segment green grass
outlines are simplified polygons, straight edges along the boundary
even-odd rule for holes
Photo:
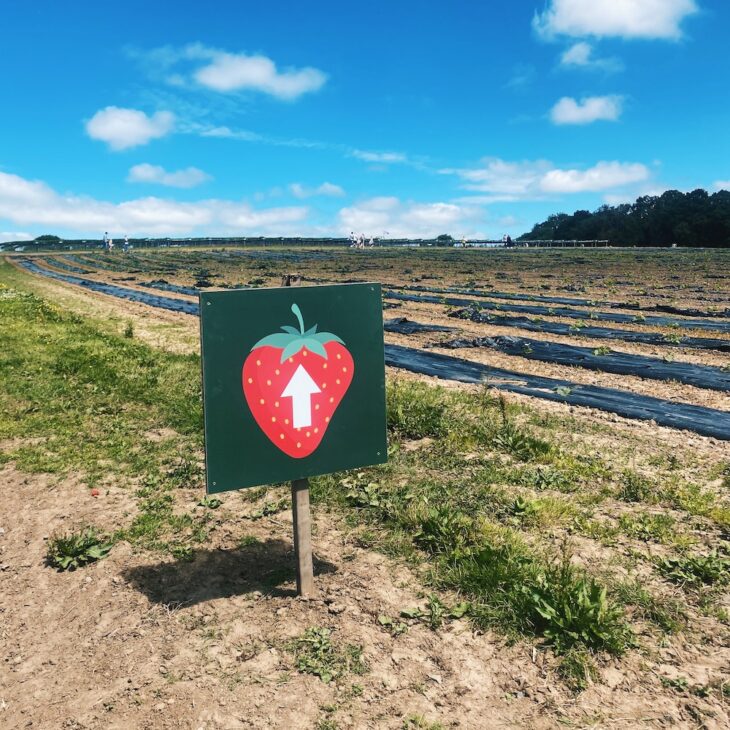
[[[573,532],[608,546],[627,539],[679,548],[655,576],[691,586],[722,585],[727,568],[724,556],[691,558],[684,552],[697,532],[683,520],[646,504],[666,506],[721,527],[725,505],[716,494],[688,480],[676,460],[669,460],[665,471],[648,478],[637,469],[616,471],[607,455],[581,446],[570,435],[580,424],[509,403],[484,389],[480,392],[442,388],[400,378],[387,383],[389,463],[376,467],[312,479],[313,500],[341,512],[351,527],[355,541],[412,562],[431,586],[427,604],[411,617],[436,629],[459,612],[481,628],[495,628],[512,637],[533,637],[548,643],[562,658],[560,672],[570,685],[580,690],[593,676],[596,652],[622,653],[636,641],[631,625],[638,620],[661,632],[681,631],[686,623],[685,607],[656,597],[651,586],[615,580],[608,565],[581,561],[566,538]],[[0,441],[7,443],[0,459],[30,473],[79,474],[86,484],[114,483],[128,488],[136,497],[139,512],[109,540],[125,539],[140,549],[169,552],[181,560],[194,557],[196,547],[207,544],[218,501],[194,499],[182,510],[179,495],[186,488],[203,489],[199,357],[159,352],[124,334],[116,334],[18,290],[0,289],[0,317],[3,327]],[[324,629],[311,630],[292,647],[300,669],[334,680],[340,672],[358,672],[359,656],[353,648],[340,647]],[[288,499],[257,488],[239,494],[245,514],[254,521],[288,508]],[[603,503],[618,496],[628,512],[615,516]],[[396,634],[408,627],[402,620],[389,618],[382,628]],[[172,435],[162,441],[148,435],[162,428]],[[257,545],[256,537],[242,536],[238,547]]]
[[[369,670],[362,657],[362,647],[351,644],[341,644],[333,640],[331,629],[320,627],[310,627],[301,636],[289,643],[287,648],[294,654],[296,667],[299,672],[316,676],[326,683],[340,679],[349,674],[362,675]]]

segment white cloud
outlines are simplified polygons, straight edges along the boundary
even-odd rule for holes
[[[16,175],[0,172],[0,219],[24,226],[36,226],[48,229],[67,231],[77,235],[97,235],[104,230],[128,233],[133,235],[247,234],[280,235],[300,235],[310,210],[306,207],[300,206],[258,209],[245,202],[215,199],[209,199],[192,202],[181,202],[155,197],[148,197],[113,203],[85,196],[60,194],[42,181],[31,181]]]
[[[430,238],[447,232],[457,236],[476,236],[482,233],[474,228],[482,222],[483,211],[473,206],[463,206],[451,203],[441,202],[428,203],[404,202],[395,197],[375,197],[341,209],[339,213],[341,233],[348,234],[352,231],[370,236],[381,236],[386,230],[390,237]]]
[[[562,125],[571,124],[576,125],[589,124],[599,120],[610,121],[616,121],[622,113],[623,96],[612,95],[608,96],[585,97],[578,101],[570,97],[562,97],[552,108],[550,114],[551,121],[555,124]]]
[[[210,175],[195,167],[190,167],[173,172],[168,172],[163,167],[144,163],[131,167],[127,178],[128,182],[158,184],[166,186],[182,188],[191,188],[213,179]]]
[[[127,48],[127,54],[142,65],[153,79],[178,88],[194,88],[197,84],[221,93],[244,91],[254,91],[270,95],[283,100],[293,100],[305,94],[317,91],[326,83],[328,76],[321,70],[311,67],[278,69],[273,60],[261,54],[232,53],[198,43],[192,43],[182,47],[166,46],[148,50]]]
[[[292,183],[289,187],[290,191],[294,197],[302,199],[317,196],[322,196],[341,197],[345,196],[345,192],[343,188],[339,186],[328,182],[324,182],[319,186],[312,188],[303,185],[299,183]]]
[[[355,149],[351,151],[352,157],[368,162],[385,164],[398,163],[403,163],[407,162],[407,157],[405,154],[397,152],[378,152]]]
[[[730,180],[718,180],[713,183],[713,187],[717,190],[723,190],[730,191]]]
[[[0,244],[13,241],[24,241],[31,240],[35,237],[31,234],[26,232],[10,231],[0,231]]]
[[[225,92],[252,90],[268,94],[284,100],[293,100],[306,93],[319,90],[326,83],[327,75],[316,68],[292,69],[280,72],[272,60],[264,56],[249,56],[245,54],[234,54],[217,52],[210,63],[197,70],[193,75],[197,82],[216,91]]]
[[[455,174],[464,181],[463,189],[489,194],[480,197],[480,203],[517,200],[527,196],[540,195],[539,183],[542,178],[554,166],[546,160],[512,162],[494,158],[485,158],[480,168],[446,169],[440,171],[444,174]]]
[[[659,39],[679,39],[682,34],[680,26],[684,19],[698,11],[696,0],[590,0],[552,0],[546,10],[541,13],[536,13],[533,19],[533,26],[540,35],[549,38],[559,35],[578,37],[586,36]]]
[[[623,64],[618,58],[596,58],[593,54],[593,47],[588,43],[584,41],[580,41],[575,43],[565,50],[561,56],[560,65],[567,68],[577,68],[595,70],[600,70],[608,73],[623,70]]]
[[[153,139],[164,137],[173,130],[175,118],[172,113],[165,111],[157,112],[150,117],[143,112],[138,110],[109,106],[96,112],[92,118],[86,123],[87,134],[92,138],[106,142],[112,149],[117,151],[146,144]]]
[[[649,171],[647,167],[639,163],[603,162],[603,161],[586,170],[570,169],[556,169],[546,173],[540,182],[540,186],[543,191],[550,193],[575,193],[600,191],[647,180],[649,176]]]
[[[548,195],[601,191],[646,180],[650,177],[650,170],[643,164],[612,161],[602,161],[587,169],[562,169],[545,160],[510,162],[495,158],[485,158],[481,167],[476,168],[440,170],[444,174],[455,174],[463,181],[462,188],[484,194],[465,198],[455,202],[485,204],[497,202],[540,199]]]

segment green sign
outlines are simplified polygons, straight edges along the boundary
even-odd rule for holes
[[[298,479],[387,461],[382,310],[381,290],[379,284],[350,284],[344,285],[205,292],[200,297],[207,492],[212,493]]]

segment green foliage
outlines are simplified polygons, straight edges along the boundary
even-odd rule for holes
[[[554,646],[558,653],[563,653],[576,645],[606,650],[620,655],[630,644],[630,633],[626,627],[621,608],[609,600],[606,589],[591,578],[578,574],[566,556],[558,563],[551,565],[545,574],[539,577],[536,586],[531,589],[531,598],[534,609],[543,620],[542,633]]]
[[[338,679],[348,673],[361,675],[369,671],[362,658],[362,647],[348,644],[341,647],[332,642],[332,633],[329,629],[320,627],[311,627],[305,631],[303,635],[291,643],[289,647],[296,657],[296,666],[299,672],[318,676],[325,684]]]
[[[123,336],[128,339],[132,339],[134,336],[134,327],[132,321],[128,321],[123,332]]]
[[[388,430],[402,438],[411,439],[420,439],[426,437],[440,437],[447,433],[446,402],[439,390],[421,383],[411,382],[401,382],[396,380],[388,384],[386,392],[387,420]]]
[[[106,557],[113,546],[113,542],[109,541],[98,534],[93,527],[87,527],[79,531],[53,535],[48,540],[46,560],[48,565],[60,571],[73,570]]]
[[[670,581],[686,586],[694,588],[704,585],[726,585],[730,580],[730,558],[719,555],[716,550],[705,555],[686,555],[674,558],[667,558],[658,562],[658,568],[661,574]]]
[[[591,681],[595,681],[598,677],[598,672],[591,653],[584,648],[579,646],[573,646],[561,657],[558,669],[559,674],[569,688],[576,692],[586,689]]]
[[[623,475],[618,497],[625,502],[649,502],[656,501],[656,494],[654,486],[650,480],[632,471],[626,471]]]

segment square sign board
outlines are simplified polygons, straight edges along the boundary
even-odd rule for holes
[[[285,481],[385,462],[387,458],[382,307],[380,284],[341,285],[205,292],[200,297],[207,492],[213,493]]]

